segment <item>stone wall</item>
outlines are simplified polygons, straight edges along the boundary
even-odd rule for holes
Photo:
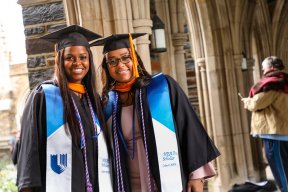
[[[58,0],[51,1],[43,0],[34,1],[30,0],[19,0],[18,2],[21,6],[22,4],[23,21],[25,29],[24,34],[25,32],[26,39],[27,63],[29,83],[30,89],[34,87],[39,83],[52,78],[54,70],[54,45],[44,40],[39,39],[39,37],[47,33],[57,30],[66,26],[66,21],[64,7],[63,2]]]

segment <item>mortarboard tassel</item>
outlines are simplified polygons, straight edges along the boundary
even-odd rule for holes
[[[138,66],[138,62],[135,52],[134,48],[133,41],[131,33],[129,33],[129,41],[131,52],[131,56],[133,64],[133,72],[136,78],[139,77],[139,74],[137,66]]]

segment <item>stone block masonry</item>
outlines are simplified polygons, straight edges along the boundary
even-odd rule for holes
[[[54,45],[44,40],[38,38],[43,35],[62,28],[66,26],[65,10],[64,9],[63,1],[42,1],[35,5],[31,0],[31,6],[27,0],[23,6],[22,12],[23,16],[23,23],[25,28],[24,32],[26,37],[26,43],[27,63],[29,82],[30,89],[32,89],[38,84],[44,81],[52,78],[54,71],[54,61],[53,57],[54,51]],[[21,1],[18,2],[21,4]]]

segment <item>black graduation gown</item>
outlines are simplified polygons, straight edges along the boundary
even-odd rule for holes
[[[185,94],[178,84],[173,78],[166,76],[168,84],[172,111],[173,114],[179,153],[182,179],[183,191],[187,192],[186,186],[189,178],[189,174],[204,165],[211,161],[221,154],[212,142]],[[144,119],[144,123],[146,128],[146,132],[150,169],[155,180],[158,191],[161,191],[160,177],[156,145],[151,115],[148,104],[145,87],[142,91]],[[131,191],[129,181],[129,176],[125,159],[126,153],[122,143],[121,143],[119,147],[122,159],[121,160],[122,172],[124,180],[125,191]],[[139,124],[143,132],[141,113],[140,109],[139,90],[135,91],[136,112],[138,116]],[[118,126],[121,126],[121,109],[117,112]],[[115,185],[113,189],[117,189]],[[118,104],[120,109],[121,108],[120,104]],[[120,141],[119,135],[118,137]]]
[[[37,191],[45,192],[46,174],[46,112],[45,95],[41,86],[39,86],[33,90],[27,99],[23,114],[21,121],[21,133],[17,169],[17,185],[19,190],[29,187],[36,187]],[[93,187],[93,191],[100,191],[98,190],[97,151],[97,141],[91,137],[94,130],[93,123],[86,97],[79,98],[71,91],[74,100],[79,111],[82,121],[86,138],[87,158],[90,180]],[[85,182],[84,154],[80,148],[80,146],[73,143],[72,148],[72,192],[82,192],[86,191]]]

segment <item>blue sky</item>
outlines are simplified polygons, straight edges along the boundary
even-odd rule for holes
[[[12,53],[12,63],[21,63],[26,62],[25,41],[24,29],[22,17],[22,10],[21,6],[17,4],[17,0],[0,0],[0,22],[4,27],[5,31],[7,31],[7,39],[8,49],[10,49]]]

